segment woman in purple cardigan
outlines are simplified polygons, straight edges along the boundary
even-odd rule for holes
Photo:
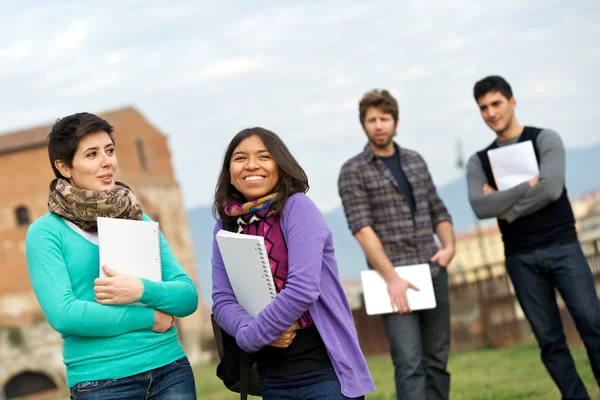
[[[306,174],[277,135],[263,128],[254,128],[241,131],[233,138],[226,152],[216,189],[214,208],[219,217],[214,231],[215,235],[221,229],[265,237],[274,280],[278,293],[270,304],[254,319],[237,302],[227,276],[217,242],[213,239],[212,270],[213,292],[213,313],[218,324],[237,341],[240,348],[255,355],[261,377],[261,388],[263,399],[335,399],[362,398],[375,388],[359,343],[350,308],[340,283],[333,245],[332,234],[317,207],[305,194],[309,187]]]

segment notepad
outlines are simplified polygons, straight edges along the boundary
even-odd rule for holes
[[[162,264],[160,248],[160,234],[158,222],[98,217],[97,219],[99,244],[100,270],[100,277],[106,277],[101,265],[105,265],[117,272],[123,274],[155,281],[162,281]]]
[[[539,175],[539,168],[532,141],[525,141],[492,149],[487,152],[496,185],[499,191],[506,190],[528,181]]]
[[[408,288],[407,295],[409,305],[412,311],[432,309],[437,306],[429,264],[418,264],[414,265],[395,267],[395,270],[400,277],[410,282],[421,290],[417,291]],[[397,312],[392,306],[386,283],[377,270],[361,270],[361,279],[366,313],[370,315],[387,314]]]
[[[266,248],[264,242],[264,238],[260,236],[241,234],[221,230],[217,233],[216,238],[225,267],[230,283],[239,305],[249,314],[255,318],[272,300],[277,295]]]

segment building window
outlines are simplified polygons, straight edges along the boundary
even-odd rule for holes
[[[141,166],[143,170],[147,170],[148,168],[147,161],[145,153],[144,145],[141,139],[140,138],[136,138],[136,145],[138,156],[139,161]]]
[[[29,213],[27,208],[23,206],[16,208],[15,212],[18,226],[22,226],[31,224],[30,223],[30,218]]]

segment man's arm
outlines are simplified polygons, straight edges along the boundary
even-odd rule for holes
[[[442,267],[447,267],[454,256],[455,252],[455,239],[452,224],[449,220],[445,220],[438,223],[435,227],[436,234],[440,240],[442,248],[436,252],[430,260],[432,262],[437,262]]]
[[[525,196],[530,187],[528,182],[523,183],[508,190],[502,191],[494,191],[493,193],[485,194],[483,188],[488,182],[480,160],[476,153],[469,158],[467,165],[467,178],[469,201],[476,216],[480,219],[498,217],[504,214],[521,199]]]
[[[342,168],[338,180],[338,192],[341,199],[348,225],[353,235],[365,226],[369,226],[373,224],[371,213],[369,198],[368,194],[365,188],[359,171],[351,166],[346,164]]]
[[[368,194],[361,179],[360,173],[350,166],[346,165],[342,168],[338,181],[338,190],[349,226],[352,233],[358,241],[364,252],[370,264],[387,280],[396,274],[392,263],[386,254],[383,246],[379,238],[372,227],[372,220]]]
[[[367,226],[360,229],[355,235],[356,238],[364,252],[369,262],[380,274],[386,281],[394,280],[392,279],[398,275],[394,270],[394,266],[386,253],[382,243],[378,236],[371,226]]]
[[[538,136],[536,143],[539,151],[539,167],[540,171],[538,183],[529,190],[524,197],[507,210],[506,215],[506,220],[510,223],[522,216],[531,214],[545,207],[552,202],[557,200],[561,195],[563,190],[565,178],[565,151],[563,143],[560,137],[555,131],[549,130],[543,130]]]
[[[427,171],[428,187],[428,200],[430,211],[431,220],[435,230],[436,234],[441,242],[442,248],[432,257],[430,261],[437,262],[440,266],[445,267],[449,264],[453,257],[455,252],[455,241],[451,217],[445,205],[439,196],[428,168],[426,167]],[[425,161],[422,162],[426,165]]]
[[[443,221],[447,221],[451,222],[451,217],[447,210],[447,209],[443,202],[440,198],[438,194],[432,178],[426,163],[424,159],[421,160],[425,166],[427,176],[428,196],[428,200],[432,224],[436,226]]]
[[[365,226],[358,231],[355,235],[369,262],[380,274],[386,282],[388,291],[392,305],[395,308],[402,314],[411,313],[406,293],[408,289],[420,290],[408,281],[403,279],[397,274],[391,261],[387,255],[379,238],[375,231],[369,226]]]
[[[440,222],[435,226],[435,230],[436,234],[441,242],[442,248],[454,248],[455,244],[455,238],[452,224],[449,220],[445,220]]]
[[[342,169],[338,181],[338,188],[344,210],[350,229],[362,248],[369,262],[381,275],[386,281],[392,304],[399,312],[404,313],[410,312],[406,295],[406,289],[411,288],[417,290],[411,283],[398,276],[391,261],[387,255],[379,238],[371,226],[372,220],[368,194],[363,184],[359,172],[346,165]]]

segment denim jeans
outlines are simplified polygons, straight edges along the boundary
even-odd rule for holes
[[[70,389],[71,400],[155,400],[196,400],[195,382],[191,366],[186,356],[163,367],[120,379],[113,379],[83,382],[79,383]]]
[[[262,379],[261,382],[262,400],[345,400],[350,398],[341,395],[341,387],[339,381],[326,381],[299,387],[297,388],[279,388],[269,387],[269,379]],[[360,396],[357,400],[363,400],[365,396]]]
[[[596,381],[600,387],[600,306],[591,271],[578,242],[561,245],[536,250],[530,253],[507,256],[506,261],[507,270],[515,289],[515,293],[540,347],[542,360],[561,392],[563,399],[590,399],[586,389],[576,370],[575,364],[567,345],[555,295],[555,288],[559,291],[574,321],[586,349]]]
[[[450,347],[450,313],[448,275],[446,268],[440,268],[439,273],[433,278],[433,282],[437,305],[435,309],[417,311],[403,315],[396,313],[382,315],[383,321],[390,347],[392,359],[395,369],[396,399],[401,400],[421,399],[425,400],[442,399],[447,400],[449,396],[450,384],[450,373],[446,370]]]

